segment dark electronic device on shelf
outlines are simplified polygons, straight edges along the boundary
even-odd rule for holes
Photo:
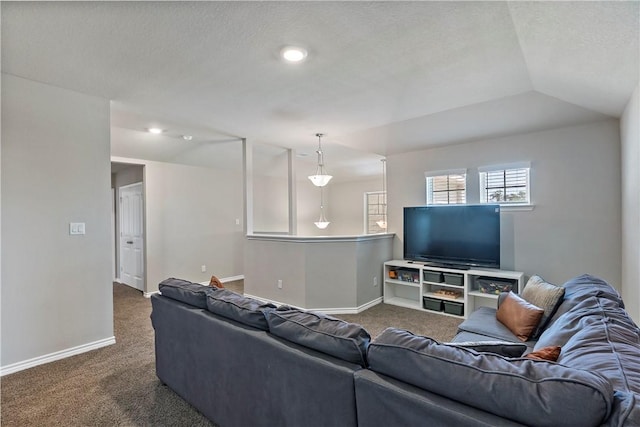
[[[500,205],[443,205],[434,206],[404,207],[404,258],[407,260],[423,262],[441,266],[450,266],[454,268],[469,268],[473,267],[490,268],[500,268]]]

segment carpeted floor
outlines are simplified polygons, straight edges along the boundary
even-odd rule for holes
[[[151,308],[149,299],[143,297],[141,292],[124,285],[114,284],[114,324],[116,341],[114,345],[2,377],[0,385],[2,426],[214,426],[207,419],[160,382],[155,375],[153,330],[149,318]],[[402,328],[443,341],[452,339],[460,319],[380,304],[357,315],[343,315],[335,316],[363,325],[374,338],[388,326]],[[232,290],[242,292],[242,281],[225,285]]]

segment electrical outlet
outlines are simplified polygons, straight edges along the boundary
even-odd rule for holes
[[[376,287],[378,286],[378,281],[377,276],[374,276],[373,281],[373,286]]]
[[[201,268],[201,272],[204,273],[207,271],[206,265],[202,265]]]
[[[277,287],[278,289],[282,289],[283,287],[283,282],[280,278],[277,282]]]

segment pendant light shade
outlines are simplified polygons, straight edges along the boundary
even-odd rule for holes
[[[319,229],[326,229],[330,223],[326,218],[324,215],[323,208],[323,189],[324,188],[320,187],[320,217],[318,221],[314,223]]]
[[[325,135],[318,133],[316,135],[318,138],[318,149],[316,150],[317,156],[317,163],[316,174],[308,176],[310,180],[315,186],[322,187],[326,186],[333,177],[327,173],[324,166],[323,152],[321,146],[321,137]]]
[[[387,205],[386,182],[386,159],[381,159],[383,172],[383,183],[382,181],[383,190],[382,195],[383,199],[383,203],[381,205],[383,218],[375,223],[382,229],[385,230],[387,229]]]

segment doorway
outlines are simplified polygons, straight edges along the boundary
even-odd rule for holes
[[[116,264],[114,269],[115,281],[145,292],[146,288],[146,273],[145,263],[146,239],[145,226],[144,165],[112,162],[112,189],[114,197],[112,214],[114,218],[113,252]]]
[[[144,253],[143,214],[144,210],[143,187],[142,182],[124,186],[118,188],[119,214],[119,234],[120,272],[119,277],[121,282],[144,292]]]

